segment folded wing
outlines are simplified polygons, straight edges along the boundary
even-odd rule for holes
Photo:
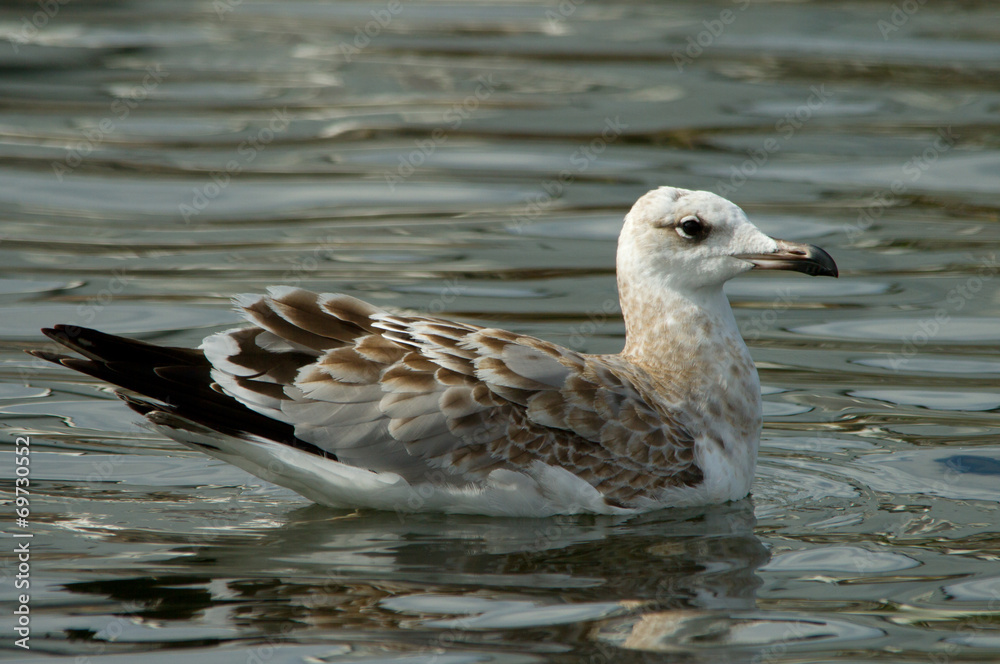
[[[429,317],[392,314],[348,296],[314,293],[280,286],[265,296],[242,296],[237,302],[253,325],[208,337],[202,347],[218,389],[257,413],[293,426],[295,436],[344,463],[373,470],[396,472],[412,483],[475,484],[497,469],[529,471],[537,462],[565,468],[600,490],[610,503],[624,505],[667,488],[697,485],[703,476],[694,458],[694,442],[683,425],[680,413],[653,397],[644,375],[609,356],[584,355],[532,337]]]

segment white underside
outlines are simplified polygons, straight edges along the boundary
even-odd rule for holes
[[[290,489],[316,503],[332,507],[349,509],[364,508],[401,512],[441,512],[516,517],[544,517],[561,514],[634,514],[662,508],[723,502],[731,498],[711,495],[708,487],[673,491],[633,509],[618,508],[607,504],[599,491],[565,469],[537,462],[526,472],[494,470],[481,485],[450,486],[429,484],[411,484],[395,473],[371,471],[337,462],[282,444],[260,438],[250,439],[227,436],[176,417],[156,413],[151,419],[155,430],[185,445],[238,467],[262,479]]]

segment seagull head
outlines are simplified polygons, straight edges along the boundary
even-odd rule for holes
[[[711,192],[662,187],[647,193],[637,201],[627,216],[619,241],[618,260],[620,277],[629,281],[653,282],[675,291],[688,292],[720,288],[725,281],[753,269],[796,271],[815,276],[838,276],[837,266],[829,254],[815,246],[771,238],[757,228],[737,205]]]

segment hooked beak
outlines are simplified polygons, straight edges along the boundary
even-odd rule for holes
[[[776,240],[778,247],[777,252],[765,254],[742,254],[734,257],[752,263],[755,269],[782,270],[798,271],[813,276],[825,276],[838,277],[838,268],[832,257],[824,250],[813,245],[792,242],[781,240]]]

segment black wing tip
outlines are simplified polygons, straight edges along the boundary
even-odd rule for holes
[[[41,328],[41,332],[47,337],[53,340],[61,343],[65,340],[78,336],[80,332],[91,331],[87,328],[65,324],[57,324],[50,328]]]
[[[68,368],[87,374],[94,375],[95,365],[93,361],[43,350],[30,350],[26,349],[24,352],[34,357]]]
[[[211,366],[200,350],[159,346],[74,325],[58,324],[40,331],[58,344],[85,356],[80,358],[42,350],[25,350],[28,354],[91,376],[149,398],[153,401],[116,391],[117,396],[130,408],[156,424],[178,428],[178,418],[226,435],[235,436],[254,435],[294,447],[327,459],[338,460],[336,455],[313,444],[296,438],[293,426],[258,413],[225,393],[214,389],[209,373]]]
[[[161,411],[170,407],[169,406],[145,400],[115,389],[115,395],[127,405],[132,410],[144,416],[154,412]]]
[[[57,364],[62,364],[64,360],[71,359],[70,356],[65,355],[42,350],[29,350],[27,349],[23,351],[27,354],[40,359]]]
[[[107,336],[95,330],[67,324],[57,324],[50,328],[41,328],[41,333],[51,340],[69,349],[82,354],[90,359],[99,359],[87,351],[87,347],[94,345],[88,340]]]

